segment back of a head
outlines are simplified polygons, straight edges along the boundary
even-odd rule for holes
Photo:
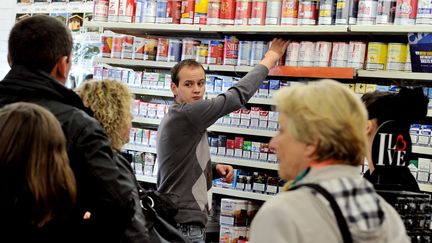
[[[41,70],[50,73],[54,67],[59,58],[70,55],[72,50],[72,37],[70,32],[63,23],[53,17],[41,15],[37,15],[22,20],[15,24],[10,33],[8,44],[8,56],[11,66],[18,65],[22,65],[28,68]]]
[[[32,214],[33,218],[31,223],[39,227],[44,225],[55,217],[58,212],[65,209],[61,202],[66,202],[70,207],[74,204],[76,193],[75,179],[68,160],[65,137],[58,121],[49,111],[42,107],[34,104],[21,102],[5,106],[0,111],[0,155],[1,193],[7,199],[22,201],[8,205],[11,212],[20,209],[13,208],[15,204],[20,205],[32,202],[36,205],[27,205],[29,210],[33,210]],[[25,195],[28,191],[32,195]],[[5,188],[5,183],[9,183]],[[33,198],[29,202],[28,198]]]
[[[94,112],[94,116],[102,125],[111,141],[112,148],[116,150],[121,150],[121,148],[126,142],[122,134],[122,130],[128,121],[125,117],[130,116],[130,106],[132,99],[132,97],[127,86],[120,82],[112,80],[104,80],[100,81],[90,81],[82,83],[77,90],[78,95],[80,96],[85,106],[89,108]]]
[[[415,88],[410,88],[402,87],[398,93],[384,92],[380,92],[378,91],[367,93],[362,96],[362,100],[365,104],[368,112],[369,119],[377,119],[377,124],[378,126],[389,120],[393,120],[404,123],[409,124],[421,122],[427,115],[428,104],[429,100],[424,94],[421,87]]]
[[[288,118],[287,128],[291,135],[296,139],[306,144],[317,144],[317,151],[316,160],[321,161],[329,159],[339,160],[346,164],[357,165],[363,163],[367,148],[367,139],[365,129],[367,125],[367,114],[363,105],[353,92],[343,85],[333,80],[320,80],[322,81],[311,82],[307,85],[302,85],[285,88],[280,90],[275,97],[278,106],[278,110]]]

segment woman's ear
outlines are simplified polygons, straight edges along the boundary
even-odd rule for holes
[[[314,159],[316,152],[317,146],[319,142],[318,141],[313,144],[307,144],[306,147],[305,152],[305,156],[308,156],[306,157],[310,158]]]

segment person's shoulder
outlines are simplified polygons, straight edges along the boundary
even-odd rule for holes
[[[282,192],[272,197],[268,200],[266,202],[263,206],[262,209],[266,211],[272,211],[276,210],[277,213],[281,210],[288,211],[292,211],[292,210],[296,211],[298,209],[297,205],[301,205],[304,200],[308,200],[308,197],[312,194],[308,193],[304,193],[306,192],[302,190],[298,190],[294,191]],[[290,205],[290,207],[286,207],[286,205]]]

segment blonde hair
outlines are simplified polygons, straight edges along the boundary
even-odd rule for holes
[[[66,146],[66,140],[59,122],[49,111],[42,107],[31,103],[18,102],[0,109],[0,166],[3,176],[7,178],[11,176],[14,180],[8,180],[9,188],[18,188],[22,192],[16,192],[17,198],[15,204],[24,204],[30,202],[35,205],[27,205],[32,211],[32,223],[38,227],[42,227],[67,209],[75,204],[77,191],[75,178],[69,163]],[[31,200],[27,197],[26,193],[30,194]]]
[[[89,81],[85,82],[78,87],[77,92],[86,107],[90,108],[94,113],[95,118],[101,123],[111,141],[112,149],[119,151],[126,142],[122,135],[122,126],[124,126],[126,121],[125,118],[130,115],[130,107],[132,99],[131,93],[126,85],[117,81],[109,80],[104,80],[100,81]]]
[[[343,85],[333,80],[320,80],[306,85],[302,85],[281,89],[275,96],[279,112],[287,116],[287,130],[294,138],[306,144],[316,144],[316,161],[321,161],[332,159],[343,161],[343,163],[353,165],[358,165],[362,164],[367,153],[367,136],[366,132],[367,124],[367,111],[359,98],[357,98],[353,92]]]

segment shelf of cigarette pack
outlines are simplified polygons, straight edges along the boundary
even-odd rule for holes
[[[305,25],[303,26],[281,25],[264,25],[256,26],[252,25],[218,26],[207,25],[203,25],[199,28],[201,32],[214,33],[221,33],[219,32],[228,33],[244,33],[267,34],[271,33],[290,34],[298,33],[305,34],[320,34],[324,33],[332,35],[343,34],[348,34],[348,25],[335,25],[309,26]]]
[[[166,24],[144,23],[132,23],[112,22],[84,21],[84,27],[99,27],[108,29],[113,30],[126,30],[128,31],[133,30],[137,30],[149,32],[200,32],[200,25],[176,24]]]
[[[154,68],[164,68],[169,69],[173,67],[176,63],[176,62],[149,61],[137,60],[125,59],[111,58],[107,58],[97,57],[94,61],[95,64],[103,63],[106,64],[111,64],[125,66],[151,67]],[[253,67],[247,66],[240,66],[218,65],[213,65],[203,64],[204,69],[211,71],[235,72],[246,72],[250,71]]]
[[[280,165],[276,163],[272,163],[265,161],[253,160],[233,157],[221,156],[211,155],[211,161],[216,163],[220,163],[234,165],[240,166],[257,168],[273,170],[278,170],[279,166]]]
[[[432,155],[432,147],[427,146],[423,146],[413,145],[412,147],[412,151],[413,153],[424,154]]]
[[[273,137],[278,132],[274,131],[265,129],[256,129],[248,128],[234,127],[219,125],[212,125],[206,130],[216,132],[232,133],[245,135],[249,135],[267,137]],[[161,120],[162,119],[158,119],[139,117],[135,117],[132,121],[132,122],[144,124],[155,125],[159,125]]]
[[[127,66],[151,67],[154,68],[165,68],[169,69],[173,67],[176,63],[177,62],[172,62],[152,61],[134,60],[126,59],[108,58],[104,58],[98,57],[99,58],[95,58],[94,63],[96,64],[100,63]]]
[[[206,130],[216,132],[232,133],[245,135],[249,135],[267,137],[271,137],[275,136],[277,132],[276,131],[261,129],[254,129],[248,128],[234,127],[219,125],[212,125]]]
[[[353,33],[366,33],[368,34],[373,33],[378,34],[395,35],[399,34],[418,33],[432,33],[432,25],[350,25],[349,27],[349,31]]]
[[[256,200],[265,201],[271,198],[273,196],[271,195],[270,195],[258,193],[243,191],[236,190],[217,187],[212,187],[212,193],[217,194],[218,194],[237,197],[251,199]]]
[[[275,101],[273,99],[269,98],[257,98],[253,97],[246,103],[253,104],[271,105],[276,105]],[[217,94],[208,94],[205,96],[209,99],[217,97]]]
[[[432,184],[430,184],[418,183],[419,186],[421,191],[428,192],[432,192]]]
[[[173,97],[173,96],[172,92],[168,90],[154,89],[147,89],[134,87],[130,87],[129,89],[131,93],[141,95],[159,96],[162,97]]]
[[[358,77],[378,78],[393,79],[400,79],[419,80],[432,80],[432,73],[411,72],[393,71],[376,71],[358,70],[358,74],[357,72]]]
[[[323,67],[300,67],[282,66],[278,66],[270,69],[269,75],[276,76],[300,77],[319,78],[324,78],[347,79],[353,79],[355,75],[355,72],[353,68],[345,68]]]
[[[151,147],[140,145],[131,144],[128,144],[124,145],[123,149],[128,150],[138,151],[141,152],[156,153],[156,149],[155,147]]]
[[[137,116],[138,117],[134,117],[134,120],[133,118],[132,122],[145,124],[154,125],[159,125],[161,121],[161,119],[157,119],[141,117]]]
[[[138,181],[150,183],[156,184],[157,182],[157,178],[153,176],[136,175],[135,175]]]

